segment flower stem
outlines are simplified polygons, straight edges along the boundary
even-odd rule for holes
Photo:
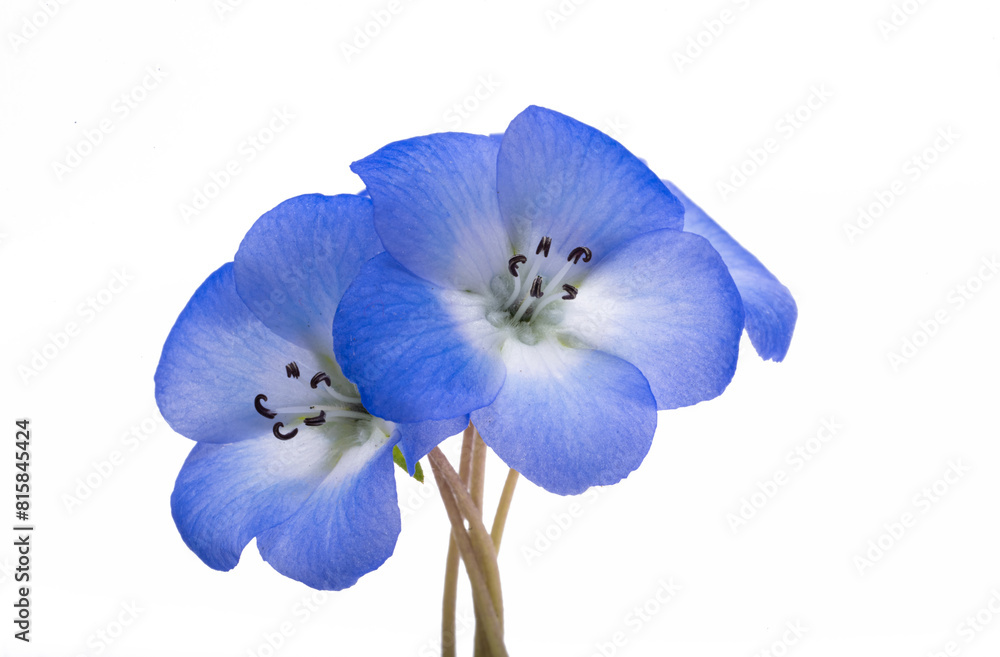
[[[510,469],[507,476],[495,516],[491,534],[491,538],[495,549],[498,554],[504,529],[510,506],[519,474],[516,470]],[[486,651],[485,638],[477,625],[476,640],[476,655],[487,655]]]
[[[498,554],[501,542],[507,518],[517,482],[520,474],[514,469],[510,469],[508,473],[494,519],[491,534],[492,541]]]
[[[456,623],[457,589],[460,557],[454,532],[449,536],[449,544],[446,562],[445,580],[442,611],[442,657],[456,657]],[[463,439],[459,472],[459,477],[463,486],[468,487],[471,466],[474,429],[470,423],[463,435]]]
[[[482,570],[497,612],[497,617],[502,627],[502,598],[499,574],[496,561],[496,553],[492,540],[483,523],[479,509],[475,505],[470,493],[462,486],[458,475],[438,447],[429,453],[431,465],[436,465],[450,489],[461,516],[467,521],[469,526],[468,535],[474,550],[474,555]],[[453,524],[453,529],[457,532],[459,528]],[[473,463],[473,475],[475,472],[475,463]],[[464,532],[464,525],[459,526]]]
[[[472,476],[469,488],[472,499],[479,512],[481,519],[483,505],[485,485],[485,472],[487,448],[479,433],[471,423],[474,432],[472,456]],[[483,631],[477,618],[477,625],[475,633],[474,650],[474,657],[489,657],[489,652]]]
[[[471,498],[467,490],[461,487],[461,482],[457,474],[439,449],[435,448],[429,455],[430,464],[453,529],[453,535],[467,570],[477,611],[477,627],[482,627],[491,657],[508,657],[503,641],[502,619],[498,610],[502,608],[495,553],[492,549],[492,542],[487,542],[487,550],[483,550],[483,537],[485,531],[480,518],[477,524]],[[472,533],[466,531],[462,516],[469,522]],[[489,556],[492,551],[492,564]]]
[[[478,431],[473,425],[472,473],[469,488],[472,499],[479,511],[480,519],[482,516],[482,512],[485,484],[485,473],[486,459],[488,450]]]

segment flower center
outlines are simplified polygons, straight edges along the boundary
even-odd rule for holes
[[[271,421],[281,415],[283,419],[273,423],[272,434],[280,440],[289,440],[298,434],[300,424],[310,427],[320,427],[330,418],[341,418],[351,420],[377,420],[362,407],[360,397],[342,394],[333,387],[330,376],[323,371],[319,371],[312,376],[308,383],[312,390],[322,389],[330,398],[330,403],[283,407],[271,409],[263,404],[269,399],[265,393],[257,394],[254,400],[254,409],[265,418]],[[304,379],[300,379],[300,371],[297,363],[293,361],[287,364],[285,368],[287,378],[297,380],[305,384]],[[291,428],[285,431],[286,426]]]
[[[575,286],[563,282],[572,268],[582,260],[586,263],[592,259],[592,251],[586,247],[576,247],[568,255],[566,264],[546,283],[543,276],[539,275],[539,269],[550,252],[552,241],[550,237],[546,236],[541,238],[527,276],[523,280],[531,282],[522,287],[518,267],[528,263],[529,257],[520,253],[514,256],[508,261],[508,270],[513,278],[514,284],[512,292],[501,308],[511,313],[513,323],[523,321],[530,324],[532,319],[538,316],[545,307],[558,300],[570,300],[575,299],[579,291]],[[522,295],[523,287],[528,289]]]

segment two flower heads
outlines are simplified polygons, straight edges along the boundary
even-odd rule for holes
[[[171,500],[173,517],[186,544],[210,567],[229,571],[251,539],[275,570],[318,589],[343,589],[391,556],[400,528],[393,462],[414,472],[418,462],[443,440],[473,423],[486,443],[509,466],[553,494],[577,494],[592,486],[616,484],[638,467],[651,446],[659,411],[693,405],[720,395],[734,375],[743,331],[762,358],[780,362],[788,350],[798,311],[790,292],[761,263],[671,183],[660,179],[644,162],[602,132],[548,108],[528,107],[500,135],[434,134],[391,143],[350,166],[367,187],[361,195],[303,195],[283,202],[254,223],[232,260],[211,274],[192,296],[166,340],[155,378],[157,404],[172,429],[197,442],[179,474]]]

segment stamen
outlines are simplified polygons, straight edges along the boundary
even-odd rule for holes
[[[326,420],[326,414],[325,410],[321,410],[319,415],[312,417],[304,419],[304,425],[312,427],[320,426],[324,424]]]
[[[259,394],[255,397],[254,404],[255,409],[259,414],[268,419],[273,419],[277,414],[263,406],[261,402],[263,401],[267,401],[267,396],[263,394]]]
[[[568,261],[550,281],[544,290],[544,294],[548,294],[550,292],[559,288],[559,286],[566,275],[572,267],[574,263],[572,261]]]
[[[566,275],[573,266],[578,263],[581,258],[586,262],[590,261],[592,257],[592,253],[590,249],[586,247],[578,247],[569,254],[566,262],[556,275],[550,281],[544,290],[543,296],[546,296],[558,289]],[[576,298],[575,291],[572,296],[554,297],[548,297],[535,308],[534,314],[536,315],[547,305],[557,298],[568,299]],[[567,285],[562,285],[562,289],[568,292]],[[569,287],[576,291],[575,287],[571,285]]]
[[[514,277],[518,277],[517,269],[518,265],[523,264],[527,262],[527,257],[519,254],[511,258],[508,263],[508,267],[509,271]]]
[[[276,422],[273,426],[273,434],[277,439],[282,440],[288,440],[294,437],[298,432],[298,428],[293,429],[293,430],[286,434],[281,434],[280,429],[284,426],[282,422]]]
[[[313,389],[317,389],[320,382],[325,382],[326,386],[324,389],[330,396],[337,400],[350,404],[361,404],[361,397],[349,396],[339,392],[332,386],[332,382],[329,376],[323,372],[317,372],[311,379],[310,384]]]
[[[516,301],[520,293],[520,277],[515,279],[515,288],[513,292],[506,302],[503,307],[506,310]],[[535,277],[540,267],[542,260],[541,258],[537,258],[533,263],[528,275],[526,278],[533,280]],[[524,300],[527,301],[527,295]],[[522,308],[524,304],[522,301]]]
[[[522,301],[517,311],[512,318],[513,323],[518,322],[531,307],[535,299],[543,296],[542,284],[543,280],[541,276],[536,276],[533,281],[529,292]],[[532,273],[534,274],[538,267],[532,267]],[[536,263],[540,262],[540,258]]]
[[[536,304],[532,312],[532,319],[539,316],[546,307],[552,303],[561,299],[566,300],[570,300],[576,298],[578,290],[575,286],[568,284],[563,284],[562,289],[568,293],[562,296],[555,294],[549,294],[551,285],[546,288],[544,299]]]
[[[293,361],[285,366],[287,378],[292,378],[299,379],[300,373],[297,363]]]
[[[324,372],[320,371],[315,374],[312,378],[310,382],[311,388],[316,389],[320,382],[325,382],[328,387],[332,387],[332,382],[329,376]]]
[[[571,268],[582,260],[586,263],[592,260],[592,251],[587,247],[581,246],[573,249],[567,257],[567,261],[543,289],[543,278],[537,275],[540,267],[541,259],[536,259],[532,266],[529,274],[526,278],[532,280],[529,292],[525,295],[512,319],[515,323],[527,314],[529,318],[536,316],[549,304],[559,299],[570,300],[577,298],[578,290],[574,285],[562,283]],[[509,260],[508,267],[515,278],[514,290],[503,307],[509,309],[521,293],[520,278],[516,268],[528,260],[524,255],[517,255]],[[544,253],[544,258],[549,255],[551,244],[551,237],[543,236],[536,249],[536,255]],[[548,294],[560,288],[567,293],[561,296],[550,295]],[[536,305],[533,299],[543,299]]]
[[[543,294],[542,289],[542,284],[543,280],[541,276],[537,276],[534,280],[531,287],[530,292],[530,296],[536,298],[541,298]]]
[[[573,264],[577,264],[582,256],[585,263],[591,261],[592,253],[590,249],[586,247],[576,247],[568,256],[567,260],[573,262]]]

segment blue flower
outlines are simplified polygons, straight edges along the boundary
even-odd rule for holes
[[[705,238],[682,231],[685,208],[647,166],[612,139],[590,127],[550,110],[531,107],[515,118],[501,138],[455,133],[438,134],[393,143],[351,166],[365,182],[375,206],[375,226],[386,250],[365,264],[341,302],[334,323],[334,349],[347,377],[356,383],[366,407],[382,417],[402,422],[471,417],[485,441],[508,465],[550,491],[567,495],[621,480],[641,463],[651,444],[659,410],[686,406],[720,395],[734,374],[745,313],[740,294],[722,258]],[[400,447],[410,463],[433,447],[431,439],[411,440],[404,436]]]
[[[155,377],[157,404],[173,429],[197,442],[180,472],[171,500],[173,517],[184,541],[210,568],[232,570],[248,542],[255,537],[262,557],[282,574],[319,589],[341,589],[353,585],[360,576],[380,566],[392,554],[400,528],[391,451],[402,433],[416,439],[427,433],[437,441],[462,429],[453,422],[400,427],[368,414],[353,385],[345,379],[332,353],[332,320],[341,296],[364,262],[383,250],[372,224],[371,200],[362,197],[307,195],[288,200],[258,219],[242,242],[234,260],[218,269],[196,290],[168,336]]]

